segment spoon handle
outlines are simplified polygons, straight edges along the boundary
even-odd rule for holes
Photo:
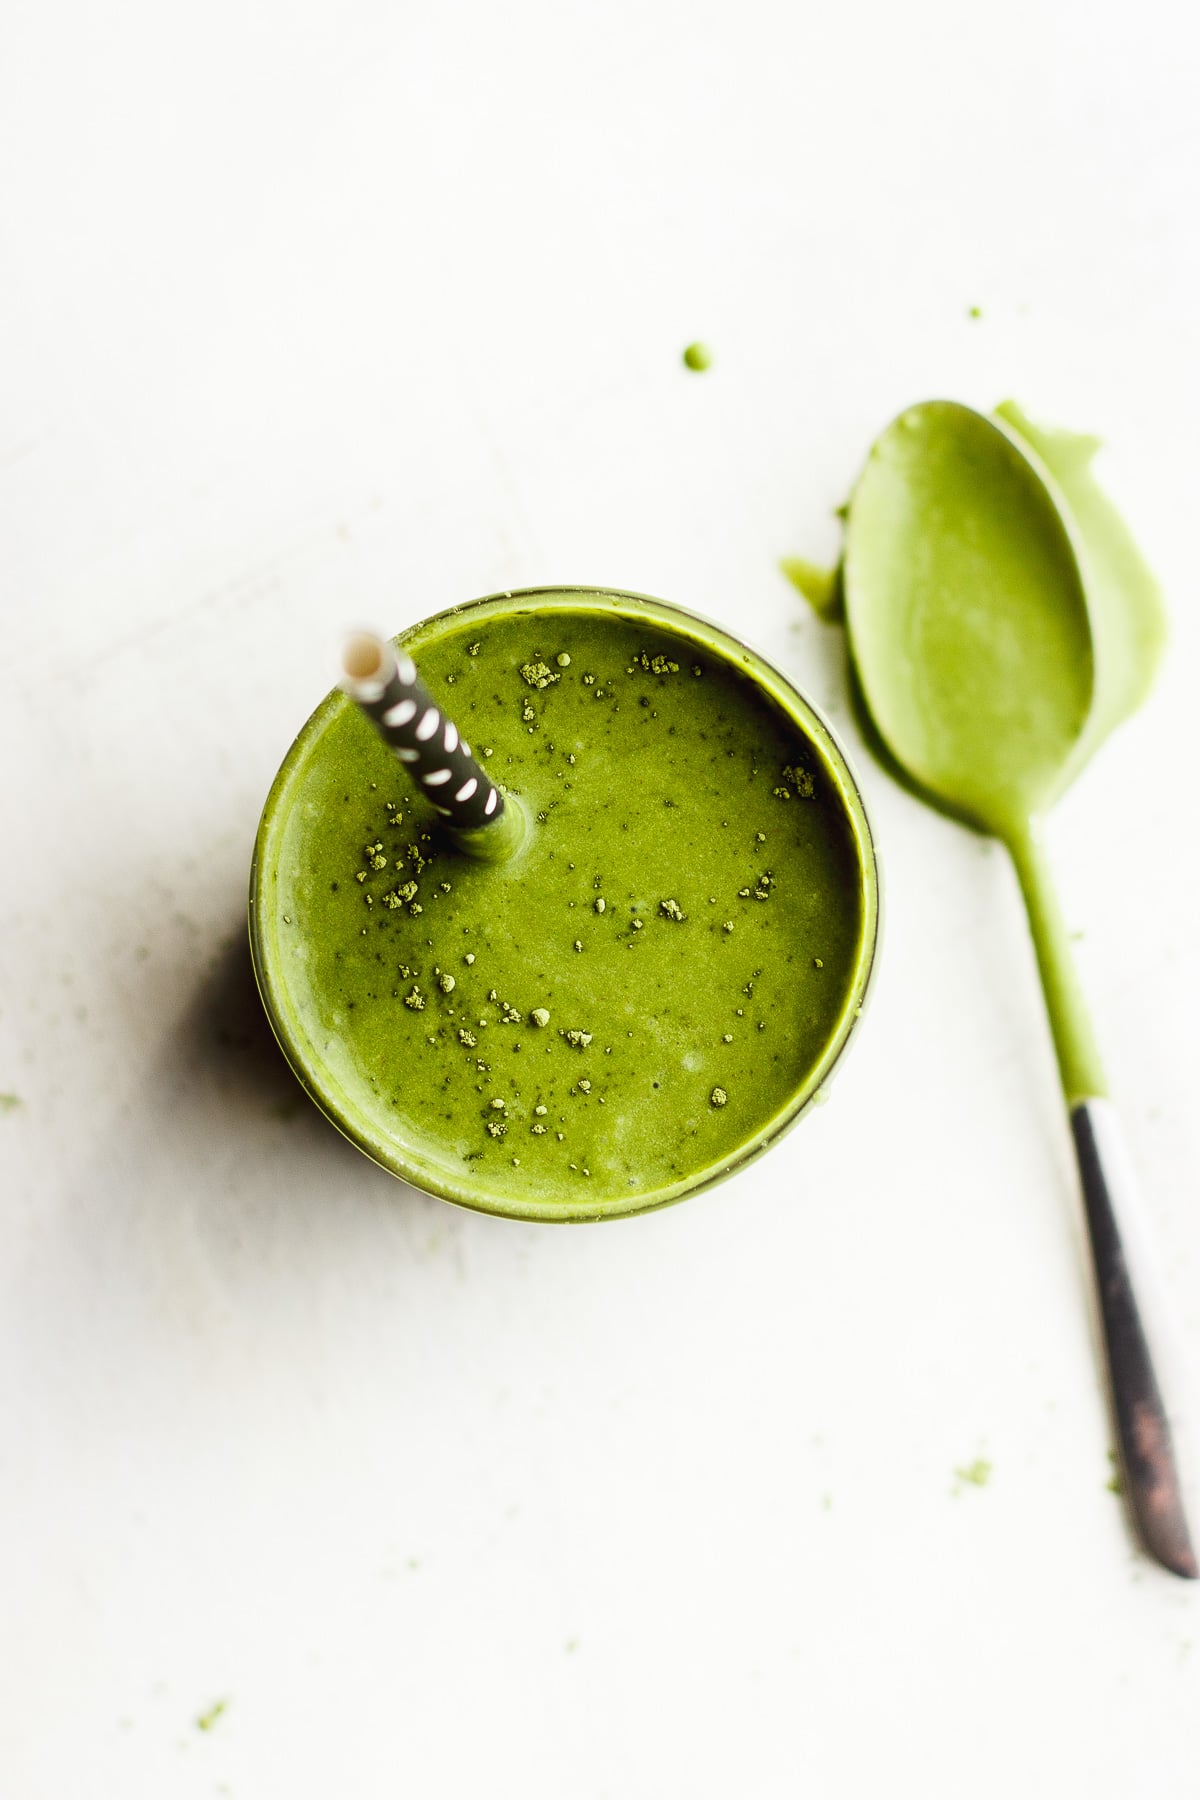
[[[1148,1552],[1175,1574],[1195,1580],[1200,1573],[1189,1529],[1171,1422],[1161,1380],[1171,1368],[1161,1342],[1166,1314],[1165,1300],[1154,1291],[1157,1283],[1143,1228],[1141,1195],[1115,1111],[1105,1098],[1079,1100],[1069,1112],[1083,1192],[1126,1498]],[[1158,1325],[1156,1355],[1152,1356],[1148,1328],[1150,1318]]]
[[[1147,1552],[1175,1574],[1194,1579],[1200,1574],[1189,1528],[1171,1425],[1185,1384],[1183,1360],[1170,1350],[1169,1311],[1155,1274],[1139,1188],[1114,1111],[1105,1097],[1104,1073],[1073,964],[1067,934],[1041,847],[1033,825],[1012,833],[1008,841],[1024,897],[1052,1030],[1081,1178],[1113,1411],[1128,1506]],[[1168,1370],[1174,1376],[1171,1394],[1165,1392]]]

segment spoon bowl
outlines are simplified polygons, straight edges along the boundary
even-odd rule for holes
[[[1087,728],[1096,688],[1093,626],[1076,548],[1046,479],[1002,424],[954,403],[936,402],[907,410],[876,441],[851,501],[846,530],[844,582],[847,625],[856,672],[871,718],[893,757],[928,799],[970,825],[1005,838],[1051,805],[1070,779]]]

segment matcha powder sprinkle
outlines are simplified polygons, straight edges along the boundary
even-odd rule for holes
[[[520,669],[521,676],[532,687],[543,689],[561,677],[552,671],[544,662],[524,663]]]

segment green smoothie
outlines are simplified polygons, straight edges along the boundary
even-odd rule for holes
[[[263,814],[252,881],[251,926],[256,972],[276,1032],[300,1079],[338,1127],[378,1162],[429,1191],[482,1210],[538,1220],[606,1217],[667,1204],[731,1171],[790,1125],[826,1079],[860,1012],[876,942],[876,884],[870,835],[856,787],[827,728],[783,677],[717,628],[659,602],[597,590],[535,591],[476,603],[429,620],[399,640],[527,827],[518,851],[498,864],[462,855],[356,706],[336,692],[313,715],[283,765]]]

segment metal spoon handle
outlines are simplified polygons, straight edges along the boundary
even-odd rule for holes
[[[1173,1433],[1185,1383],[1183,1359],[1172,1351],[1168,1304],[1157,1278],[1138,1185],[1114,1111],[1104,1097],[1104,1074],[1035,821],[1013,830],[1007,839],[1025,900],[1079,1164],[1099,1305],[1101,1330],[1128,1506],[1148,1553],[1178,1575],[1195,1579],[1199,1571],[1187,1520]]]
[[[1071,1106],[1070,1118],[1082,1184],[1110,1382],[1110,1390],[1128,1504],[1148,1552],[1171,1571],[1192,1580],[1200,1574],[1188,1524],[1173,1431],[1180,1418],[1171,1408],[1182,1396],[1163,1392],[1171,1363],[1161,1351],[1165,1302],[1159,1294],[1141,1220],[1142,1201],[1115,1111],[1107,1100],[1089,1097]],[[1146,1321],[1155,1319],[1157,1344],[1152,1355]]]

